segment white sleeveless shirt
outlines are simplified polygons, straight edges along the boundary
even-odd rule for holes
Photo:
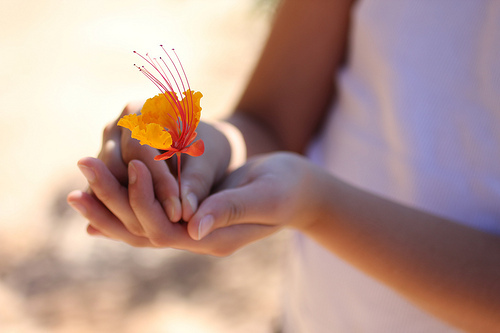
[[[356,5],[351,26],[350,47],[346,68],[338,76],[339,94],[323,132],[311,147],[309,156],[345,182],[393,201],[435,214],[484,231],[500,234],[500,0],[361,0]],[[421,310],[389,288],[362,273],[303,235],[297,234],[294,240],[289,276],[290,280],[285,299],[285,333],[384,332],[454,332],[458,331]]]

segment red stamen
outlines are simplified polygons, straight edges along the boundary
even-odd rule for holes
[[[167,56],[174,67],[175,70],[183,88],[183,91],[186,91],[184,83],[184,81],[175,63],[170,56],[163,46],[161,46],[161,47]],[[183,126],[183,136],[181,137],[181,141],[187,131],[187,127],[188,119],[190,111],[189,109],[189,105],[187,105],[187,109],[185,105],[185,106],[186,111],[182,118]],[[174,77],[167,64],[164,62],[172,76],[177,85],[177,83],[177,82]],[[183,100],[182,96],[182,92],[178,85],[177,86],[179,91],[180,91],[180,95]],[[187,101],[187,97],[184,103],[184,105]]]
[[[169,72],[175,83],[179,93],[179,97],[182,100],[178,103],[182,102],[182,108],[179,103],[179,105],[181,122],[184,123],[184,119],[186,118],[186,106],[185,102],[182,97],[182,92],[179,86],[177,81],[174,76],[172,72],[163,58],[160,57],[161,62],[162,61]],[[183,123],[182,128],[182,132],[185,132],[185,128]],[[184,86],[182,82],[181,81],[181,85]],[[175,65],[174,63],[174,67],[175,69]]]
[[[140,67],[136,66],[139,70],[141,72],[152,82],[156,85],[159,90],[164,94],[176,114],[177,120],[172,117],[172,121],[173,120],[179,124],[179,118],[182,118],[182,115],[177,112],[179,108],[182,109],[179,103],[178,98],[174,93],[173,88],[169,81],[166,77],[162,76],[164,79],[167,86],[166,86],[143,66]],[[133,51],[147,61],[155,70],[159,72],[158,68],[154,64],[150,62],[144,57],[138,53]],[[177,135],[181,135],[178,132]]]
[[[188,87],[190,93],[190,97],[191,113],[187,113],[189,118],[189,114],[193,114],[194,107],[192,94],[191,93],[192,91],[190,86],[189,81],[185,72],[183,65],[174,49],[172,49],[172,50],[178,61],[180,65],[182,71],[186,80],[186,83]],[[191,120],[192,119],[187,119],[187,122],[190,124],[188,125],[192,125]],[[187,100],[187,95],[186,98]],[[184,90],[185,92],[185,89]]]
[[[162,83],[157,79],[148,71],[144,67],[144,65],[141,69],[140,67],[136,66],[142,74],[146,76],[151,82],[153,82],[165,97],[169,103],[176,114],[176,118],[175,118],[170,114],[167,115],[176,123],[179,124],[179,116],[177,112],[177,108],[178,106],[177,104],[173,104],[172,101],[176,101],[177,97],[174,95],[164,87]],[[176,133],[174,134],[178,137],[181,133]]]
[[[176,153],[177,161],[177,168],[178,180],[179,192],[179,196],[182,196],[181,191],[181,153]]]
[[[170,61],[170,66],[161,56],[159,59],[151,57],[148,53],[144,56],[135,51],[133,52],[138,55],[159,74],[159,79],[143,66],[139,67],[135,65],[161,92],[167,99],[174,110],[176,119],[169,113],[169,117],[177,124],[177,137],[173,141],[172,147],[181,149],[191,143],[194,139],[192,136],[195,130],[194,105],[194,100],[192,91],[186,74],[183,65],[174,49],[172,49],[177,63],[170,55],[162,45],[160,46]]]

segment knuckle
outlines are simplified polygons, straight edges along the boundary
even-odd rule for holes
[[[145,234],[144,229],[139,225],[136,224],[126,225],[127,230],[132,234],[136,236],[144,236]]]
[[[188,175],[186,175],[189,180],[189,184],[191,189],[195,189],[194,188],[203,190],[204,193],[208,193],[210,189],[211,185],[211,183],[209,179],[203,173],[199,172],[193,172]]]
[[[98,186],[99,184],[94,183],[92,187],[93,192],[94,192],[99,200],[100,201],[105,205],[108,206],[109,203],[112,202],[113,198],[113,195],[109,192]]]
[[[170,247],[171,245],[171,239],[166,234],[162,233],[153,233],[155,234],[148,235],[149,240],[153,246],[160,248]]]
[[[104,127],[103,132],[103,141],[105,141],[111,137],[112,135],[112,134],[116,128],[117,125],[114,123],[109,123]]]
[[[142,248],[151,247],[151,244],[145,239],[135,239],[133,240],[128,242],[128,244],[134,247],[138,248]]]
[[[140,102],[129,102],[122,111],[120,117],[122,117],[126,115],[139,112],[141,110],[143,102],[139,103]]]
[[[152,176],[152,180],[155,186],[161,187],[165,187],[172,186],[171,182],[174,182],[177,186],[177,182],[174,176],[169,168],[167,164],[162,161],[160,161],[152,166],[150,170]]]
[[[224,258],[222,257],[227,257],[231,255],[237,250],[229,246],[222,246],[211,250],[210,255],[217,257]]]
[[[140,145],[139,141],[137,139],[133,139],[129,133],[123,132],[120,138],[120,144],[123,148],[124,149],[136,149],[141,146]]]
[[[233,200],[229,200],[225,201],[227,214],[227,218],[224,226],[226,226],[230,225],[231,221],[239,221],[244,215],[245,217],[245,207],[241,202],[236,199],[233,198]]]
[[[124,133],[120,140],[120,150],[121,158],[124,163],[127,163],[134,159],[145,160],[152,158],[159,153],[156,149],[146,146],[141,145],[138,140],[132,138],[128,133]]]

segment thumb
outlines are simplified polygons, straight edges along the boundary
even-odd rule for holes
[[[282,200],[272,188],[271,183],[260,180],[256,180],[241,187],[231,189],[227,189],[212,195],[203,201],[197,212],[188,223],[188,232],[191,237],[196,240],[200,240],[216,229],[239,224],[255,224],[270,225],[277,220],[274,218]]]
[[[189,221],[195,213],[199,207],[199,202],[203,201],[209,194],[212,187],[215,182],[215,171],[212,166],[215,164],[209,162],[206,157],[198,157],[196,163],[189,163],[192,162],[190,158],[186,158],[187,163],[186,167],[181,172],[182,186],[180,196],[181,196],[182,212],[182,219],[185,221]],[[183,159],[186,156],[182,156]]]

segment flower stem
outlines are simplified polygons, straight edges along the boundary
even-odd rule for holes
[[[179,193],[179,197],[182,197],[181,188],[181,153],[176,153],[177,159],[177,167],[178,179]]]

